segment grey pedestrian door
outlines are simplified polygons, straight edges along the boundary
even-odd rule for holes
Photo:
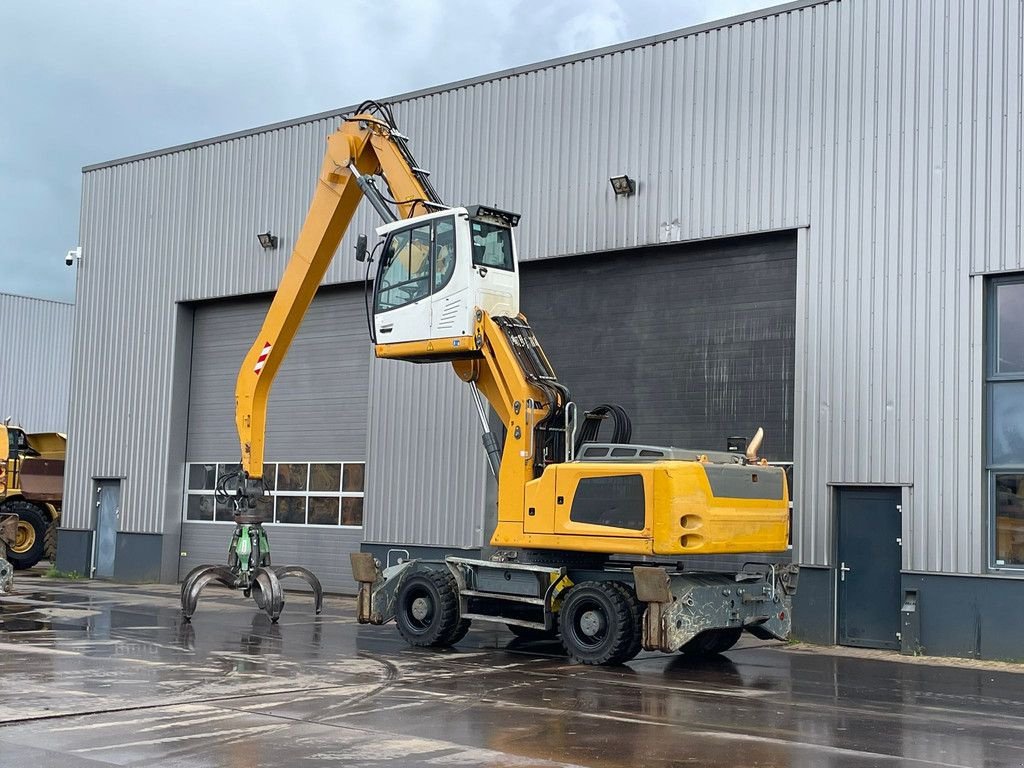
[[[97,517],[95,555],[95,578],[113,578],[116,549],[116,537],[119,523],[120,479],[96,480],[96,501]]]
[[[901,488],[841,488],[837,490],[838,540],[838,635],[840,645],[890,649],[899,648],[901,553]]]

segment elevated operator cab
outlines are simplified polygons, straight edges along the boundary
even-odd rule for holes
[[[376,356],[421,362],[457,359],[476,355],[479,345],[473,334],[475,309],[480,308],[492,316],[515,316],[519,314],[519,285],[518,262],[513,231],[519,220],[519,215],[481,205],[462,208],[453,208],[384,225],[376,231],[385,238],[377,267],[372,307]]]

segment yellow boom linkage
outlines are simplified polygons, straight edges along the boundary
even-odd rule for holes
[[[327,149],[314,196],[293,253],[256,340],[244,360],[236,382],[236,424],[241,445],[241,465],[245,477],[257,481],[262,480],[265,440],[266,408],[273,380],[350,222],[363,196],[357,176],[383,175],[404,219],[414,214],[415,209],[431,202],[433,198],[403,153],[402,141],[385,122],[370,114],[361,114],[345,120],[339,130],[327,139]]]

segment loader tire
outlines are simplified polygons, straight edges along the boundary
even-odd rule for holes
[[[2,512],[17,514],[19,519],[15,543],[8,547],[8,560],[16,571],[31,568],[43,558],[48,523],[49,519],[45,512],[35,505],[21,499],[5,502],[0,508]]]
[[[59,527],[59,521],[55,519],[51,519],[48,524],[44,540],[44,558],[48,560],[51,564],[55,564],[57,555],[57,539]]]
[[[631,613],[631,624],[633,631],[633,639],[622,660],[624,662],[632,659],[642,650],[643,617],[644,607],[637,598],[634,588],[623,582],[610,582],[623,594]]]
[[[469,628],[467,620],[464,625],[460,617],[458,593],[454,577],[448,571],[432,570],[419,573],[409,577],[399,590],[396,603],[395,619],[400,635],[411,645],[419,647],[447,647],[461,639]]]
[[[627,661],[635,643],[635,626],[634,615],[623,592],[611,582],[584,582],[571,588],[563,601],[559,615],[559,628],[563,645],[569,657],[580,663],[591,665],[617,665]]]
[[[743,630],[737,627],[720,629],[706,630],[702,632],[688,642],[681,648],[681,652],[687,655],[699,657],[704,656],[712,656],[723,653],[734,646],[740,638]]]

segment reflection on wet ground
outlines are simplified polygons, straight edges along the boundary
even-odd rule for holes
[[[0,766],[186,766],[309,766],[313,765],[488,766],[874,766],[878,765],[993,766],[1024,764],[1024,676],[1010,672],[926,666],[819,654],[797,654],[779,646],[752,641],[710,661],[647,653],[622,668],[591,668],[569,664],[554,643],[523,644],[502,630],[474,630],[451,652],[409,650],[391,628],[360,627],[354,620],[352,599],[328,597],[323,616],[313,617],[310,597],[291,593],[280,625],[273,625],[248,602],[224,591],[206,593],[192,625],[180,622],[176,589],[157,586],[134,587],[87,582],[52,584],[25,579],[19,595],[0,600]]]

